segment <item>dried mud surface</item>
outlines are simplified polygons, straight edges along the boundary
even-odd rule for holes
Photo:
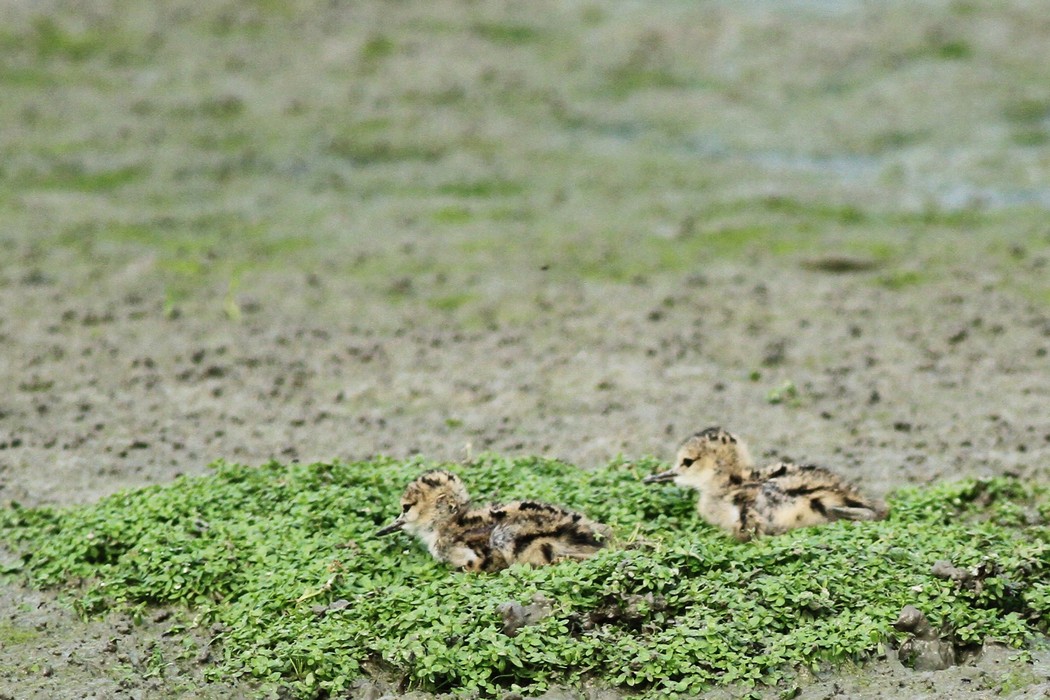
[[[740,431],[765,457],[784,456],[831,465],[878,495],[901,484],[1005,472],[1045,481],[1050,452],[1045,355],[1050,342],[1050,314],[979,284],[930,285],[907,291],[884,291],[864,276],[815,273],[794,263],[724,265],[704,275],[609,286],[555,285],[529,290],[556,299],[531,321],[481,330],[452,330],[411,304],[385,310],[381,320],[347,312],[337,292],[329,303],[308,305],[287,299],[277,283],[261,286],[244,302],[254,310],[235,323],[214,309],[168,318],[148,293],[149,275],[98,285],[90,300],[68,295],[60,280],[16,280],[0,289],[4,308],[23,310],[2,325],[5,350],[1,495],[29,505],[89,502],[118,489],[168,481],[177,474],[203,473],[215,457],[241,461],[355,459],[381,453],[456,461],[477,450],[559,456],[586,468],[620,455],[669,455],[679,436],[717,422]],[[175,645],[151,619],[131,628],[125,620],[83,623],[47,595],[8,588],[0,599],[7,636],[21,639],[0,649],[0,687],[10,697],[145,697],[225,694],[227,689],[200,687],[198,670],[171,666],[163,677],[142,677],[135,671],[157,645]],[[803,697],[998,697],[1001,685],[1020,684],[1013,697],[1041,697],[1048,688],[1048,665],[1010,663],[1006,652],[992,651],[984,662],[934,674],[915,674],[887,661],[807,686]],[[798,388],[794,399],[772,404],[767,393],[789,380]]]

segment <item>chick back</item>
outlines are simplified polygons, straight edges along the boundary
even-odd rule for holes
[[[554,505],[532,501],[519,501],[500,506],[492,506],[492,516],[496,523],[491,539],[493,548],[510,564],[519,563],[541,566],[567,559],[580,560],[588,558],[606,545],[611,533],[608,527],[590,520],[581,514]]]
[[[822,467],[781,462],[764,468],[760,473],[761,487],[756,494],[754,509],[760,522],[758,529],[764,534],[778,534],[791,529],[826,523],[841,519],[852,520],[877,520],[886,517],[887,509],[884,503],[866,497],[838,475]]]

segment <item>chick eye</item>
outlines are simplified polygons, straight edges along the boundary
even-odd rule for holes
[[[408,512],[411,508],[413,504],[404,504],[402,510],[403,514],[404,513]]]
[[[694,463],[695,459],[686,457],[682,459],[681,464],[682,467],[688,467],[690,466]]]

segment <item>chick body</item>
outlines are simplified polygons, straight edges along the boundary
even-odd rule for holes
[[[822,467],[781,462],[756,469],[745,442],[717,426],[695,433],[680,444],[673,469],[646,478],[647,483],[673,481],[678,485],[698,491],[697,510],[702,518],[728,532],[740,540],[748,540],[757,535],[775,535],[800,527],[818,525],[840,519],[873,520],[885,517],[886,505],[866,498],[839,476]]]
[[[380,536],[401,529],[420,538],[434,558],[466,571],[495,571],[517,563],[541,566],[567,559],[583,560],[604,547],[611,533],[606,526],[588,519],[581,514],[554,505],[533,501],[523,501],[472,507],[465,487],[458,476],[445,470],[436,470],[422,475],[408,485],[401,499],[402,513],[391,525],[379,531]]]

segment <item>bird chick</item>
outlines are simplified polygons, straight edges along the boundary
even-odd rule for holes
[[[717,426],[695,433],[680,444],[673,469],[644,478],[645,483],[673,482],[680,487],[698,491],[697,510],[703,519],[741,539],[748,539],[751,525],[757,522],[753,514],[753,505],[758,489],[752,458],[745,443],[734,435]]]
[[[583,560],[604,547],[611,533],[607,526],[591,521],[580,514],[554,505],[532,501],[520,501],[471,508],[469,496],[461,479],[449,471],[437,470],[423,474],[408,485],[401,499],[402,513],[396,520],[376,533],[382,536],[401,529],[419,538],[435,558],[463,571],[495,571],[517,563],[541,566],[568,559]]]
[[[697,509],[702,518],[728,532],[743,542],[757,535],[775,535],[797,528],[821,524],[840,519],[873,520],[886,516],[885,504],[868,500],[838,476],[821,467],[780,462],[761,469],[755,467],[745,443],[733,434],[717,426],[695,433],[680,445],[673,469],[645,478],[646,483],[673,481],[676,485],[698,491]]]

